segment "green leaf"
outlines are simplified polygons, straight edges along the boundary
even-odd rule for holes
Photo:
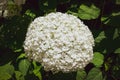
[[[8,64],[7,64],[3,66],[0,66],[0,80],[7,80],[11,78],[14,72],[14,67],[12,65]]]
[[[31,18],[35,18],[36,17],[35,13],[34,13],[30,10],[28,10],[24,13],[27,15],[31,17]]]
[[[119,23],[120,19],[120,12],[115,12],[117,13],[112,13],[111,15],[107,16],[102,16],[101,20],[104,24],[112,26],[119,27],[120,25],[120,21]]]
[[[118,28],[115,28],[115,30],[113,36],[113,40],[119,37],[120,35],[119,36],[119,32]]]
[[[99,43],[104,39],[106,38],[104,30],[103,32],[102,30],[96,38],[95,37],[95,42],[98,43]]]
[[[82,71],[77,71],[77,73],[76,80],[85,80],[87,74],[86,73],[83,69]]]
[[[97,52],[95,52],[94,55],[92,62],[96,67],[101,67],[101,65],[102,65],[104,61],[104,57],[101,53]]]
[[[87,76],[86,80],[103,80],[102,71],[101,73],[100,69],[96,68],[92,68],[94,69],[91,69]]]
[[[78,13],[70,11],[69,9],[67,12],[69,14],[71,14],[78,17]]]
[[[109,64],[107,63],[104,64],[105,71],[108,71],[109,67]]]
[[[20,54],[20,56],[18,56],[17,60],[24,58],[25,58],[25,53],[21,53],[23,54]]]
[[[117,48],[114,53],[120,53],[120,48]]]
[[[116,4],[120,5],[120,0],[116,0]]]
[[[78,12],[78,16],[82,19],[89,20],[98,18],[99,14],[100,14],[100,9],[96,7],[96,6],[92,4],[90,7],[86,5],[82,4],[83,5],[80,5]]]
[[[22,51],[22,49],[18,49],[13,52],[18,52]]]
[[[4,72],[0,72],[0,80],[7,80],[11,78],[12,76],[9,74],[5,72],[4,74]]]
[[[16,80],[25,80],[24,77],[20,71],[15,71],[15,74]]]
[[[26,59],[24,59],[20,61],[19,66],[19,71],[25,76],[27,74],[30,64],[30,62]]]
[[[40,66],[37,65],[35,61],[33,61],[34,68],[33,72],[35,75],[36,76],[40,79],[38,80],[42,80],[42,76],[40,70],[42,68],[41,64]]]

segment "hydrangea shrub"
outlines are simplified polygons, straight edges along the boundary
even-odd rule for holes
[[[69,14],[58,12],[54,13],[50,13],[47,15],[43,17],[39,17],[34,20],[29,26],[28,29],[24,43],[24,49],[26,53],[27,57],[41,63],[45,70],[48,71],[57,72],[61,71],[65,73],[76,71],[82,69],[91,61],[93,57],[93,53],[94,39],[92,34],[88,27],[79,19],[77,17],[70,14]]]

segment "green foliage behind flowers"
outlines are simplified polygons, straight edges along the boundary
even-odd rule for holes
[[[16,15],[10,16],[4,18],[4,17],[0,16],[0,80],[120,80],[119,75],[120,77],[120,21],[120,1],[118,0],[108,0],[110,1],[104,0],[57,0],[30,0],[26,0],[25,4],[20,5],[19,7],[15,7],[15,11],[20,9],[20,11],[16,13],[20,15]],[[33,61],[28,60],[26,57],[22,46],[25,39],[27,29],[31,21],[33,21],[36,17],[45,15],[51,12],[55,12],[57,11],[74,15],[83,20],[86,25],[90,28],[93,34],[95,39],[94,56],[93,60],[85,67],[85,69],[75,72],[71,73],[63,73],[61,72],[54,74],[50,72],[45,72],[43,68],[40,63]],[[8,9],[11,9],[12,5],[11,7],[9,4]],[[13,1],[14,4],[14,0],[8,0],[9,2]],[[12,8],[12,12],[14,13],[14,11]]]

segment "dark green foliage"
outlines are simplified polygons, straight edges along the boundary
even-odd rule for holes
[[[88,74],[84,71],[86,70],[80,70],[82,71],[77,71],[76,80],[85,80],[87,75]]]
[[[0,66],[0,80],[7,80],[11,78],[12,78],[12,76],[14,72],[14,67],[12,65],[8,64],[7,64],[3,66]]]
[[[0,16],[0,80],[120,80],[120,0],[26,0],[25,4],[23,4],[20,6],[14,5],[10,6],[9,4],[8,9],[13,13],[16,15],[5,17]],[[29,61],[25,56],[24,49],[23,51],[23,46],[28,26],[29,26],[30,22],[34,20],[36,17],[45,15],[51,12],[55,12],[57,11],[74,15],[83,20],[85,24],[89,27],[92,32],[95,39],[94,56],[94,57],[90,64],[87,65],[84,70],[80,70],[76,72],[70,73],[64,73],[60,72],[54,74],[50,72],[45,72],[41,64],[34,61]],[[8,4],[14,3],[13,0],[8,0]],[[15,11],[18,10],[18,12]]]
[[[103,80],[102,72],[98,69],[96,68],[92,68],[94,69],[91,69],[87,76],[88,77],[84,80]]]

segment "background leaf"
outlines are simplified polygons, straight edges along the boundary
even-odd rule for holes
[[[100,13],[100,9],[96,7],[96,6],[92,4],[93,5],[89,6],[83,4],[81,5],[80,6],[78,12],[78,14],[79,18],[87,20],[94,19],[98,18],[98,17]]]
[[[0,80],[7,80],[13,77],[9,74],[5,72],[6,73],[0,73]]]
[[[95,52],[94,55],[92,62],[96,67],[101,67],[101,65],[102,65],[104,61],[104,57],[101,53],[97,52]]]
[[[116,0],[116,4],[119,4],[120,6],[120,0]]]
[[[92,68],[94,69],[91,69],[87,76],[86,80],[103,80],[102,71],[101,73],[100,69],[96,68]]]
[[[112,26],[119,27],[120,25],[119,20],[120,22],[120,11],[118,12],[112,13],[111,15],[107,16],[103,16],[101,19],[101,21],[105,24]]]
[[[116,49],[114,53],[119,53],[120,55],[120,48]]]
[[[95,42],[98,43],[99,43],[104,39],[106,38],[104,30],[103,32],[102,30],[96,38],[95,37]]]
[[[85,79],[87,75],[85,71],[83,70],[79,70],[81,71],[77,71],[76,80],[85,80]]]
[[[12,65],[8,64],[7,64],[3,66],[0,66],[0,80],[7,80],[11,78],[12,78],[12,76],[14,72],[14,67]]]

